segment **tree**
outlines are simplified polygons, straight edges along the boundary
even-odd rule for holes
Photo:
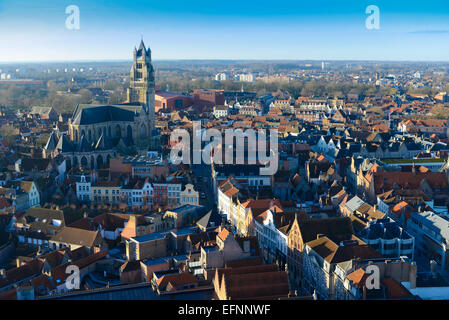
[[[79,103],[90,103],[92,99],[92,94],[90,90],[86,89],[82,89],[79,91],[79,95],[81,96],[79,99]]]
[[[0,127],[0,136],[6,141],[10,144],[14,143],[15,140],[17,135],[19,134],[19,130],[10,125],[5,125]]]

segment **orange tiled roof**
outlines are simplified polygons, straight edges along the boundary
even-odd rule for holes
[[[352,281],[355,286],[359,286],[360,287],[364,286],[367,275],[364,269],[360,268],[350,274],[346,277],[348,280]]]
[[[218,233],[217,237],[221,239],[222,241],[226,241],[226,240],[230,233],[229,232],[226,228],[223,228],[221,232]]]

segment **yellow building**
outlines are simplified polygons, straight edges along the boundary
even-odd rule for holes
[[[92,202],[112,204],[117,204],[121,202],[120,192],[121,186],[118,181],[99,181],[91,186],[91,198]]]

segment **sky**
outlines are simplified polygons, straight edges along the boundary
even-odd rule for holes
[[[151,49],[153,60],[195,59],[334,60],[449,61],[449,0],[377,0],[220,0],[145,0],[0,0],[0,62],[65,61],[131,60],[133,46],[138,46],[142,36]],[[65,9],[72,4],[79,8],[79,30],[68,29],[65,22],[69,17]],[[365,9],[372,4],[379,8],[379,29],[368,29],[365,22],[370,15]]]

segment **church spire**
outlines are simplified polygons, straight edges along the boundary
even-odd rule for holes
[[[146,48],[146,47],[143,40],[143,36],[142,36],[140,44],[138,49],[137,50],[137,56],[146,56],[150,57],[151,52],[150,48]]]
[[[139,46],[139,50],[144,50],[142,51],[146,52],[146,49],[142,38]]]

